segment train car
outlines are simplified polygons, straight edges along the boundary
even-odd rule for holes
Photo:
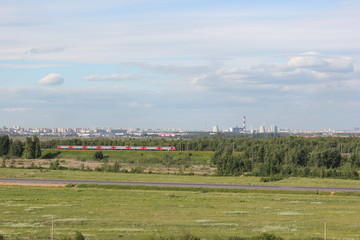
[[[176,151],[176,148],[174,147],[170,147],[150,146],[78,146],[64,145],[60,145],[56,147],[58,148],[56,149],[69,150],[124,150],[143,151]]]

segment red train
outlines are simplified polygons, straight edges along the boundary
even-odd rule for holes
[[[56,147],[58,148],[56,149],[73,150],[127,150],[146,151],[176,151],[176,148],[174,147],[165,147],[145,146],[78,146],[64,145],[60,145]]]

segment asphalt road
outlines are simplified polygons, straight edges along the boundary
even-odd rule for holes
[[[326,187],[316,187],[294,186],[281,186],[259,185],[242,185],[220,184],[210,184],[188,183],[172,183],[150,182],[137,182],[115,181],[106,181],[84,180],[66,180],[44,179],[30,179],[8,178],[0,178],[0,182],[25,183],[42,183],[47,184],[51,183],[56,184],[89,184],[112,185],[142,186],[172,187],[184,187],[207,188],[214,188],[237,189],[250,189],[273,190],[279,190],[302,191],[320,191],[343,192],[360,192],[360,188],[348,188]]]

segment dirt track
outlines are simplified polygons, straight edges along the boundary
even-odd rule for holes
[[[67,184],[59,183],[34,183],[28,182],[30,183],[20,182],[0,182],[0,186],[32,186],[49,187],[65,187],[66,185]]]

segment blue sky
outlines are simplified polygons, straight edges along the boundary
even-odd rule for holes
[[[318,129],[322,128],[351,129],[360,125],[360,28],[360,1],[323,0],[301,1],[270,0],[240,1],[212,1],[208,0],[190,1],[113,0],[93,1],[13,1],[0,0],[0,125],[8,126],[19,125],[27,127],[104,127],[179,128],[200,130],[215,124],[223,129],[242,124],[242,116],[247,115],[248,126],[277,124],[280,128],[303,129]]]

